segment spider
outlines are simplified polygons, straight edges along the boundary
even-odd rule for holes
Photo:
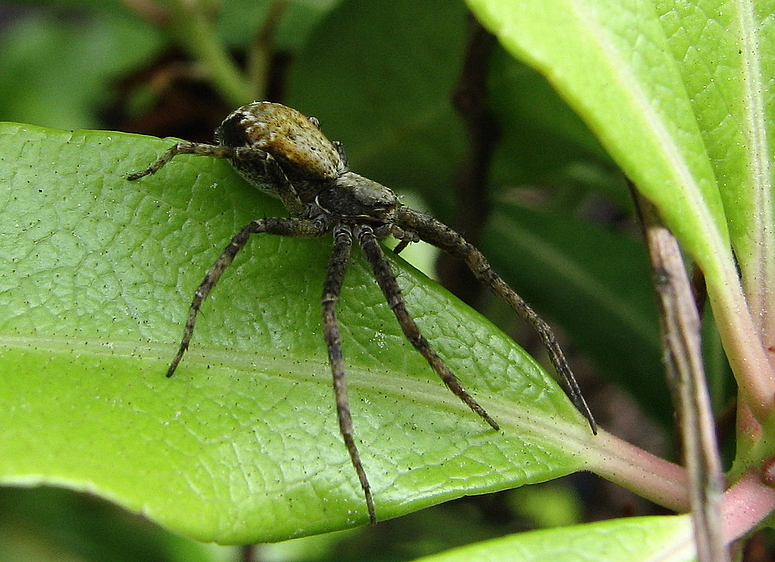
[[[375,524],[377,519],[371,487],[356,444],[347,393],[341,337],[336,315],[336,309],[354,241],[361,247],[376,280],[405,336],[452,392],[496,431],[500,426],[467,391],[422,334],[406,309],[401,290],[379,241],[391,235],[400,241],[394,250],[397,254],[410,243],[422,240],[462,260],[482,283],[506,302],[536,330],[571,400],[589,422],[592,431],[596,433],[596,424],[550,327],[489,265],[482,253],[452,229],[430,216],[402,205],[394,192],[386,187],[349,170],[347,159],[341,143],[331,141],[321,132],[319,121],[281,104],[263,101],[247,104],[230,113],[215,131],[216,145],[182,141],[177,143],[146,169],[128,176],[130,181],[155,173],[180,153],[228,159],[236,171],[253,186],[281,200],[291,216],[286,218],[270,217],[253,220],[238,231],[208,271],[193,296],[180,345],[166,373],[167,378],[173,375],[190,343],[201,304],[251,236],[260,233],[299,238],[316,238],[332,232],[334,242],[322,293],[323,332],[331,368],[340,431],[363,492],[370,521]]]

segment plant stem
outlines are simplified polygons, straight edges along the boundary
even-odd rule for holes
[[[708,295],[712,305],[717,324],[728,358],[740,390],[740,399],[751,412],[759,424],[765,425],[775,410],[775,375],[765,352],[760,336],[755,327],[736,270],[729,270],[721,273],[722,281],[716,280],[708,284]],[[704,273],[709,280],[708,272]]]
[[[213,83],[220,93],[231,105],[240,106],[253,100],[253,93],[249,84],[242,76],[239,69],[216,34],[209,16],[209,7],[206,2],[194,0],[177,0],[172,4],[173,26],[180,41],[194,59],[202,63],[211,77]]]
[[[250,87],[254,94],[254,99],[268,99],[266,95],[267,86],[274,46],[274,40],[281,18],[289,4],[288,0],[273,0],[263,23],[247,51],[247,74]]]
[[[684,453],[689,474],[690,495],[696,547],[699,562],[724,562],[730,560],[728,551],[725,547],[721,525],[721,494],[723,490],[723,477],[715,434],[715,425],[703,367],[700,332],[700,319],[678,242],[669,230],[661,224],[656,207],[643,197],[631,186],[638,208],[654,272],[656,291],[660,309],[661,327],[666,355],[666,367],[676,403]]]
[[[682,467],[647,452],[604,431],[600,431],[598,435],[587,441],[589,460],[589,469],[596,474],[662,506],[677,512],[689,512],[690,502],[688,488],[688,475]]]
[[[729,542],[740,538],[754,529],[771,513],[775,510],[775,489],[765,484],[755,470],[750,470],[734,485],[724,494],[722,511],[725,540]]]

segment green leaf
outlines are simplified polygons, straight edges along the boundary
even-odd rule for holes
[[[775,153],[772,126],[775,109],[771,101],[775,91],[771,78],[775,70],[772,54],[775,50],[775,28],[772,21],[775,4],[772,0],[739,3],[726,1],[707,0],[693,4],[660,1],[655,3],[673,57],[677,63],[681,78],[701,133],[706,153],[713,169],[725,212],[725,216],[752,309],[757,317],[760,311],[771,306],[767,288],[775,279],[775,235],[771,226],[775,221],[775,199],[773,191]],[[771,333],[764,336],[765,342],[770,339],[775,328],[770,320],[769,325],[762,319],[756,319]]]
[[[191,348],[173,379],[162,376],[176,348],[194,287],[237,228],[257,217],[285,214],[280,205],[245,185],[222,160],[181,156],[157,174],[130,184],[125,177],[151,163],[172,142],[118,133],[78,131],[72,133],[4,123],[0,131],[0,320],[0,482],[15,485],[56,484],[97,493],[194,539],[227,543],[270,541],[352,526],[367,520],[361,492],[338,431],[325,348],[321,334],[319,300],[331,242],[257,237],[237,258],[203,308]],[[401,260],[394,260],[409,309],[430,341],[503,429],[496,434],[449,393],[403,336],[361,258],[355,258],[347,277],[339,311],[356,437],[375,495],[378,516],[385,519],[453,498],[543,481],[584,468],[588,463],[590,430],[552,379],[506,336]]]
[[[514,562],[544,560],[559,562],[585,562],[591,560],[598,562],[645,562],[649,561],[672,562],[688,562],[696,560],[690,516],[683,515],[666,517],[632,517],[570,527],[529,532],[479,543],[440,554],[419,559],[418,562],[463,562],[471,560],[485,560],[489,562]]]
[[[3,63],[0,67],[0,120],[20,121],[62,128],[95,126],[100,122],[96,113],[109,105],[117,76],[146,62],[162,44],[161,33],[131,14],[117,2],[94,2],[102,8],[93,12],[83,5],[70,7],[69,11],[30,11],[26,16],[13,19],[0,37],[0,50],[3,54]]]
[[[709,243],[723,244],[726,234],[722,205],[692,106],[684,89],[679,67],[670,54],[667,37],[652,2],[633,0],[534,1],[530,0],[471,0],[470,4],[485,24],[496,33],[505,47],[548,75],[549,79],[586,120],[621,167],[645,193],[657,200],[666,220],[692,251],[705,261],[712,259]]]
[[[687,5],[681,2],[633,0],[471,0],[467,2],[484,24],[496,34],[506,49],[541,72],[584,120],[641,193],[656,205],[661,217],[702,270],[724,345],[739,385],[741,399],[761,424],[773,415],[775,383],[766,349],[775,332],[767,294],[775,273],[773,219],[772,135],[767,133],[773,118],[772,83],[766,79],[775,45],[771,16],[775,2],[750,3],[704,0]]]

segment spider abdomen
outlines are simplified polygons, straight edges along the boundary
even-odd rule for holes
[[[308,118],[293,108],[270,102],[254,102],[239,108],[228,115],[217,129],[215,136],[219,145],[237,148],[250,148],[268,154],[296,189],[302,202],[310,203],[318,192],[345,172],[347,167],[338,149],[321,131],[316,120]],[[234,168],[253,186],[276,196],[274,170],[267,169],[274,163],[258,159],[230,160]]]

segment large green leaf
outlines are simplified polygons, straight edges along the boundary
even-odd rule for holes
[[[690,100],[684,88],[679,66],[670,53],[666,32],[662,27],[653,2],[640,0],[554,0],[549,2],[526,0],[472,0],[470,4],[482,21],[496,33],[507,48],[543,71],[588,122],[612,155],[638,186],[662,200],[660,207],[670,224],[699,258],[709,260],[711,240],[723,246],[726,232],[721,201]]]
[[[437,555],[423,558],[417,562],[464,562],[470,560],[493,562],[519,562],[551,560],[557,562],[586,562],[590,560],[601,562],[690,562],[696,559],[690,516],[624,518],[564,528],[535,531],[479,543]]]
[[[354,525],[367,520],[362,495],[338,432],[325,349],[320,332],[319,299],[331,240],[306,241],[259,237],[243,251],[204,306],[191,349],[172,380],[162,376],[176,348],[192,291],[235,229],[256,217],[285,214],[278,204],[249,188],[220,160],[182,156],[155,175],[130,184],[125,175],[143,168],[171,142],[109,132],[64,132],[5,123],[0,130],[0,372],[0,482],[17,485],[51,483],[96,492],[192,538],[232,543],[275,540]],[[377,514],[384,519],[452,498],[545,480],[583,468],[588,462],[589,428],[549,376],[495,327],[398,259],[395,263],[408,305],[429,340],[504,429],[495,433],[448,392],[404,338],[359,256],[347,276],[340,312],[356,435],[375,494]]]
[[[775,379],[765,350],[775,331],[767,295],[775,267],[771,258],[773,245],[772,142],[768,132],[772,118],[772,83],[767,78],[775,45],[771,16],[775,3],[702,0],[694,3],[642,0],[468,0],[469,6],[510,52],[542,72],[586,122],[641,193],[656,205],[660,215],[704,273],[709,295],[730,362],[737,377],[741,398],[761,423],[772,416]],[[744,276],[742,283],[738,275],[738,265]]]
[[[772,55],[775,50],[775,26],[772,20],[775,4],[772,0],[737,2],[714,0],[690,3],[663,0],[654,3],[671,53],[675,61],[703,139],[707,156],[713,168],[735,252],[757,326],[765,329],[764,340],[768,342],[775,330],[772,319],[759,312],[772,306],[767,288],[775,278],[775,234],[771,226],[775,221],[775,201],[773,190],[775,151],[772,128],[775,107],[772,102],[774,90],[771,78],[775,69]]]

